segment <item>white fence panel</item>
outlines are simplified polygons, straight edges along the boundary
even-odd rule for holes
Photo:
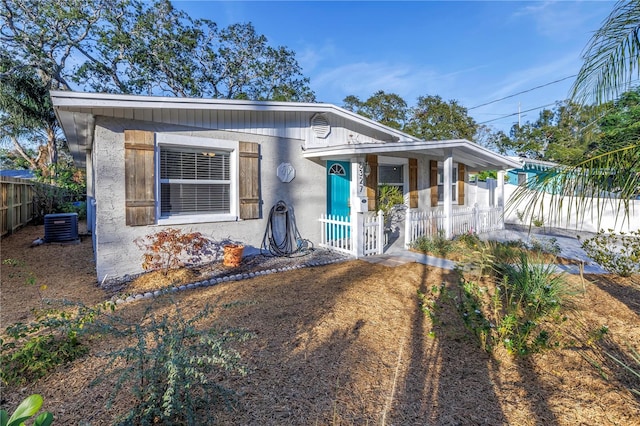
[[[384,232],[384,218],[382,213],[380,210],[377,214],[365,214],[363,226],[363,254],[366,256],[371,255],[382,254],[384,246],[386,245],[386,235]]]
[[[349,216],[330,215],[322,214],[319,220],[321,224],[321,239],[319,245],[326,248],[349,254],[353,254],[354,250],[353,246],[352,229]]]
[[[451,236],[461,235],[465,233],[481,233],[503,228],[503,211],[501,207],[487,207],[481,208],[477,206],[471,207],[460,207],[453,210],[451,218]],[[432,238],[445,233],[445,217],[442,209],[435,209],[426,211],[414,210],[407,211],[405,229],[405,246],[409,246],[412,242],[421,237],[427,237]]]
[[[382,254],[385,242],[384,224],[382,212],[359,215],[357,223],[353,224],[348,216],[342,216],[322,214],[319,220],[321,228],[321,238],[319,246],[355,256],[363,256]],[[361,247],[355,247],[354,240],[358,241]],[[355,232],[359,233],[360,238],[354,239]]]
[[[414,241],[418,238],[423,236],[430,237],[437,236],[439,231],[444,229],[444,214],[443,210],[437,209],[424,211],[418,210],[411,210],[407,211],[405,226],[405,235],[409,237],[408,242]]]

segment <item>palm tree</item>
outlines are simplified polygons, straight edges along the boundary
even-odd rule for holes
[[[524,215],[533,219],[534,215],[546,213],[547,217],[558,219],[563,215],[573,215],[580,217],[592,209],[597,212],[599,222],[605,207],[612,206],[623,221],[629,218],[630,200],[640,195],[640,140],[634,137],[612,149],[596,153],[585,159],[578,160],[571,166],[560,167],[518,189],[509,203],[508,209],[524,206]],[[598,106],[603,106],[631,89],[640,75],[640,2],[636,0],[622,0],[617,2],[601,28],[595,32],[583,54],[584,61],[572,89],[572,100],[583,105],[592,103]]]

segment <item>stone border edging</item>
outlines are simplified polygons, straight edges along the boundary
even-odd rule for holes
[[[169,287],[161,289],[127,296],[126,298],[118,298],[113,302],[116,306],[132,302],[151,299],[168,294],[205,287],[211,287],[224,282],[228,282],[239,281],[280,272],[284,272],[299,269],[310,267],[323,266],[330,264],[352,260],[348,258],[341,259],[321,260],[295,265],[247,273],[227,275],[182,285]]]

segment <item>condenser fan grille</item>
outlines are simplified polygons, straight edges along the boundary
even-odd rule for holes
[[[77,213],[60,213],[58,214],[49,214],[44,217],[45,242],[60,242],[73,241],[78,239],[78,217]]]

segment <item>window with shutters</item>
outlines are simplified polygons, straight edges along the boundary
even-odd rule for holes
[[[238,142],[214,139],[158,134],[157,165],[158,186],[157,199],[159,218],[159,224],[234,220],[238,219]]]
[[[176,215],[187,215],[207,213],[220,214],[230,214],[231,204],[230,196],[231,192],[230,160],[232,152],[220,150],[207,149],[166,147],[160,149],[160,205],[161,217]]]

